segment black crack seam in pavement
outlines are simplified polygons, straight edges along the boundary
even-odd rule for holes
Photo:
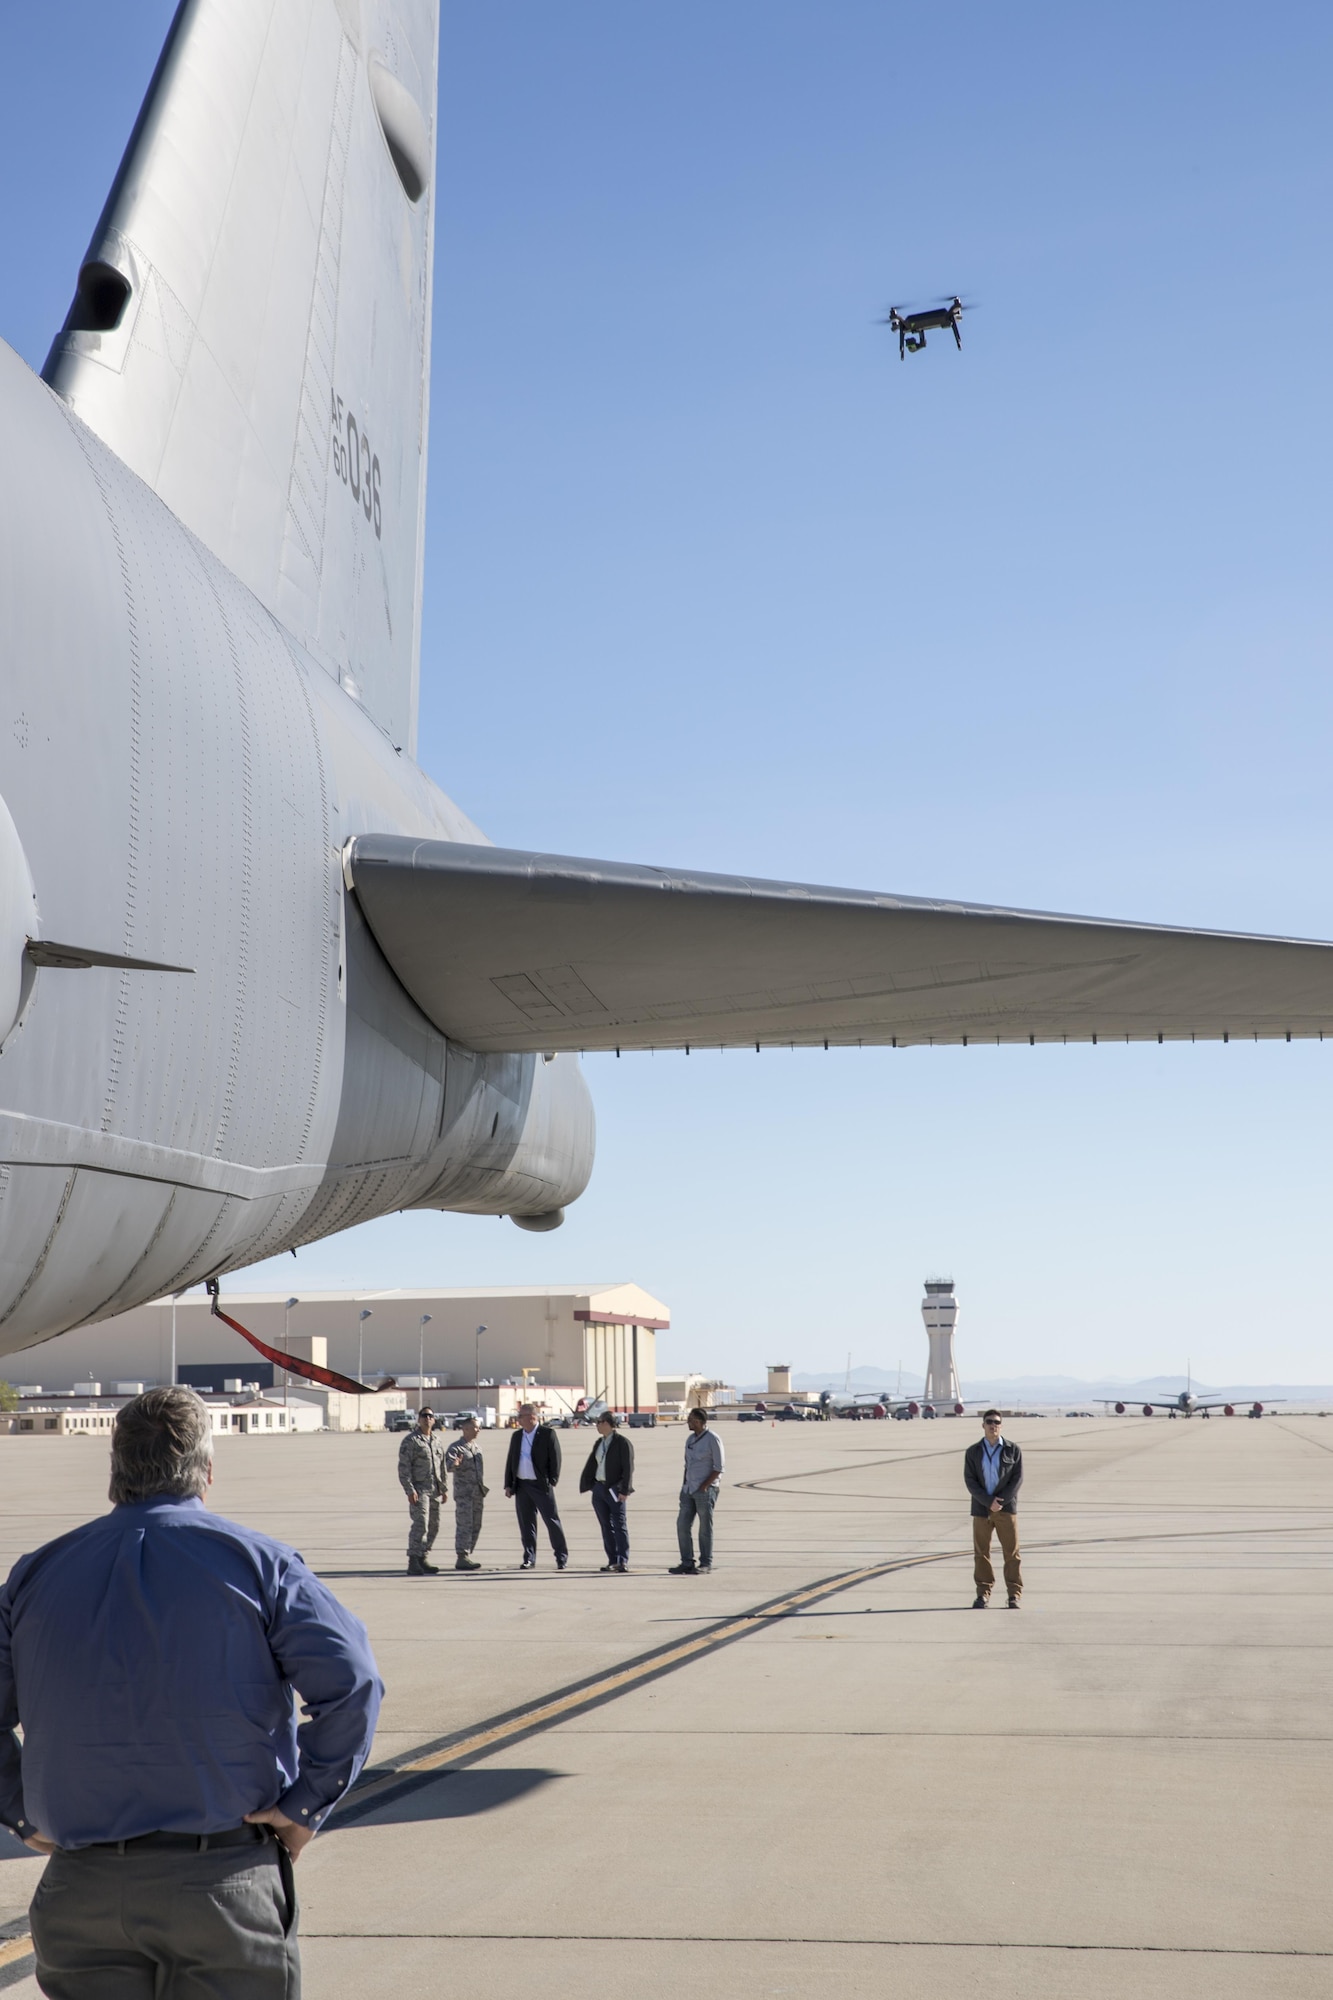
[[[733,1491],[759,1490],[802,1479],[833,1476],[851,1471],[916,1464],[939,1458],[961,1456],[966,1447],[951,1446],[917,1453],[906,1449],[876,1459],[853,1458],[847,1463],[765,1476],[755,1479],[729,1482]],[[1067,1439],[1086,1436],[1085,1432],[1071,1433],[1056,1431],[1034,1441],[1044,1450]],[[1148,1419],[1126,1420],[1124,1429],[1147,1430]],[[1146,1437],[1140,1449],[1147,1449],[1150,1444],[1167,1435],[1159,1430]],[[1125,1435],[1122,1429],[1117,1435]]]
[[[302,1930],[303,1939],[343,1942],[368,1941],[537,1942],[676,1945],[807,1946],[822,1950],[837,1949],[916,1950],[986,1952],[1015,1951],[1133,1956],[1145,1955],[1318,1960],[1333,1958],[1333,1949],[1196,1945],[1114,1944],[1068,1941],[963,1940],[805,1937],[788,1934],[723,1934],[559,1933],[508,1931],[501,1933],[458,1931],[314,1931]]]

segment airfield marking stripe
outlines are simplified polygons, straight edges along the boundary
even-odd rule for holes
[[[540,1732],[746,1636],[770,1622],[799,1613],[801,1608],[884,1576],[935,1563],[965,1559],[971,1550],[959,1548],[884,1561],[830,1577],[748,1612],[737,1614],[677,1644],[670,1643],[603,1675],[594,1676],[554,1696],[515,1711],[407,1760],[355,1786],[331,1809],[349,1823],[404,1784],[477,1761],[502,1746]],[[1025,1544],[1029,1553],[1155,1541],[1175,1541],[1251,1535],[1275,1531],[1257,1529],[1180,1531],[1095,1537],[1071,1537]]]
[[[607,1702],[621,1694],[749,1635],[767,1622],[794,1615],[804,1607],[885,1576],[936,1563],[963,1559],[971,1552],[965,1547],[885,1560],[833,1576],[704,1629],[689,1639],[645,1653],[606,1674],[596,1676],[437,1745],[359,1783],[329,1810],[348,1824],[412,1781],[471,1764],[508,1743],[514,1743]],[[1027,1544],[1028,1553],[1151,1541],[1176,1541],[1282,1532],[1268,1527],[1233,1530],[1183,1530],[1096,1537],[1072,1537]]]
[[[741,1639],[773,1620],[791,1615],[806,1606],[891,1573],[956,1558],[962,1551],[944,1551],[888,1560],[830,1577],[747,1612],[736,1614],[686,1640],[669,1643],[620,1667],[523,1708],[404,1762],[356,1787],[332,1809],[345,1820],[409,1781],[475,1761],[505,1744],[539,1732],[708,1653]]]
[[[31,1934],[26,1932],[0,1944],[0,1968],[4,1968],[32,1954],[34,1949]]]

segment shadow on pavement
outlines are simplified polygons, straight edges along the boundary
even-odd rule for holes
[[[402,1824],[470,1817],[515,1803],[565,1774],[544,1767],[493,1770],[471,1769],[408,1776],[386,1796],[366,1800],[359,1810],[355,1797],[337,1812],[328,1831],[336,1833],[341,1827]]]

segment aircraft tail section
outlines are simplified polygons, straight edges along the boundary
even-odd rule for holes
[[[363,704],[399,747],[415,744],[428,407],[438,0],[183,0],[81,271],[72,307],[42,371],[49,384]]]

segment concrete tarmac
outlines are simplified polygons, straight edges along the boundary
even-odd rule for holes
[[[1333,1983],[1333,1921],[1326,1892],[1333,1778],[1325,1683],[1333,1634],[1333,1422],[1276,1414],[1260,1420],[1020,1419],[1005,1428],[1025,1446],[1023,1609],[975,1612],[961,1455],[974,1421],[720,1427],[728,1457],[712,1576],[670,1578],[683,1430],[637,1433],[629,1578],[606,1577],[590,1504],[575,1490],[589,1435],[565,1433],[560,1499],[574,1560],[560,1575],[543,1543],[536,1572],[520,1572],[512,1508],[498,1491],[503,1438],[485,1441],[492,1488],[476,1576],[405,1577],[406,1509],[394,1479],[397,1439],[371,1436],[220,1441],[211,1505],[294,1543],[369,1626],[389,1689],[369,1784],[310,1849],[299,1870],[307,2000],[380,2000],[425,1977],[500,1995],[524,1984],[563,2000],[616,1980],[647,1996],[910,1995],[913,2000],[1316,1996]],[[95,1440],[6,1439],[0,1445],[0,1562],[102,1509],[106,1459]],[[0,1920],[17,1928],[43,1863],[14,1846],[0,1865]],[[7,1964],[0,1931],[0,1985],[35,1994],[30,1956]],[[434,1554],[452,1562],[451,1506]]]

